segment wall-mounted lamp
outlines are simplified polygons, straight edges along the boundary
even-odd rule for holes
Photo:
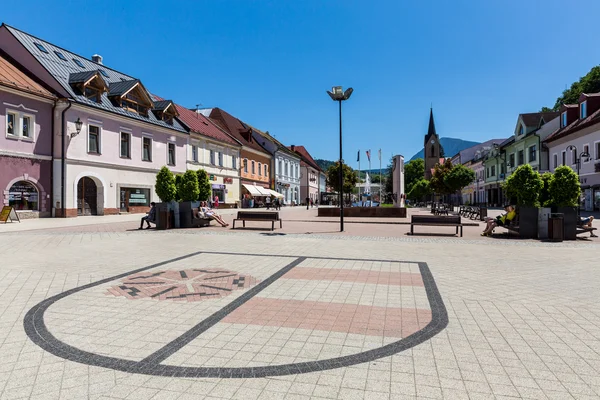
[[[79,117],[78,117],[76,121],[75,122],[76,132],[72,132],[70,135],[71,139],[72,138],[78,135],[81,131],[83,123],[82,122]]]

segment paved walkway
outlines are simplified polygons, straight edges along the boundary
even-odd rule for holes
[[[161,231],[137,231],[139,215],[38,221],[0,227],[0,399],[408,399],[412,398],[485,399],[583,399],[600,397],[600,313],[597,309],[600,275],[596,272],[598,241],[551,243],[483,238],[473,235],[465,238],[397,235],[402,225],[348,224],[345,234],[335,233],[335,223],[292,222],[315,210],[284,209],[284,231],[235,231],[219,228]]]

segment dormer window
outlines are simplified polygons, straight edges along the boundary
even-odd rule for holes
[[[154,107],[154,103],[145,89],[139,80],[128,80],[120,82],[115,82],[111,83],[108,96],[114,104],[128,111],[136,113],[143,116],[147,116],[148,110]]]
[[[587,101],[588,100],[584,101],[580,104],[580,119],[585,119],[587,116]]]
[[[524,126],[522,125],[520,125],[518,133],[518,135],[523,135],[524,133]]]
[[[73,73],[69,75],[69,83],[75,91],[82,95],[84,95],[87,99],[97,103],[101,102],[101,97],[103,93],[108,91],[106,83],[100,75],[98,71],[85,71],[87,72]]]
[[[566,127],[567,125],[567,113],[565,110],[561,115],[561,127]]]
[[[172,126],[175,117],[179,116],[179,114],[174,103],[170,100],[163,100],[154,102],[153,110],[155,115],[158,119],[163,121]]]

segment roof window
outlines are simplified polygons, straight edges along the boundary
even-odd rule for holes
[[[67,61],[67,58],[61,53],[57,51],[54,51],[54,52],[57,56],[60,59],[64,61]]]
[[[43,52],[43,53],[47,53],[47,54],[49,53],[44,46],[39,43],[35,42],[34,43],[34,44],[38,49],[39,50]]]
[[[104,77],[109,78],[109,75],[106,73],[107,72],[101,69],[99,69],[99,71]]]
[[[83,64],[80,60],[76,59],[73,59],[73,60],[77,66],[78,65],[81,68],[85,68]]]

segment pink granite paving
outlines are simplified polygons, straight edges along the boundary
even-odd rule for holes
[[[419,273],[390,272],[380,271],[353,270],[347,269],[322,268],[296,267],[284,275],[283,278],[288,279],[319,280],[326,280],[350,282],[387,285],[404,286],[424,286],[422,278]]]
[[[224,318],[223,322],[238,324],[282,327],[313,330],[317,330],[402,338],[408,336],[425,327],[431,320],[431,311],[424,309],[397,308],[310,301],[273,299],[269,298],[254,297]]]

